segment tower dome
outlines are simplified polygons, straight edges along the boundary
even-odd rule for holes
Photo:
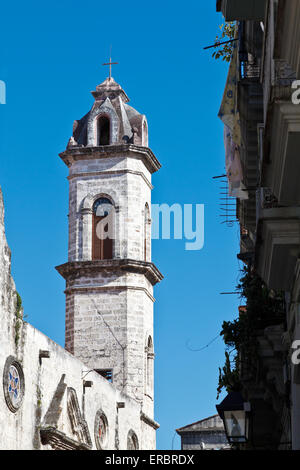
[[[95,100],[91,110],[83,117],[79,120],[75,120],[73,126],[73,134],[68,144],[68,148],[77,146],[82,147],[90,146],[95,147],[106,145],[127,144],[133,144],[141,146],[148,147],[148,127],[146,117],[128,105],[129,99],[127,95],[119,84],[111,77],[102,82],[92,93]]]

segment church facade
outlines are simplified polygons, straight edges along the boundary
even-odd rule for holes
[[[10,252],[5,238],[3,200],[0,196],[0,333],[1,337],[0,368],[3,384],[0,390],[0,449],[85,449],[112,450],[155,449],[157,424],[154,419],[154,385],[153,288],[163,277],[151,260],[151,175],[161,167],[148,145],[148,129],[146,117],[127,104],[129,100],[123,89],[110,77],[93,91],[94,103],[91,110],[80,120],[74,122],[72,135],[65,151],[59,155],[69,170],[69,245],[67,262],[55,268],[66,281],[66,327],[65,350],[23,320],[21,302],[10,273]]]

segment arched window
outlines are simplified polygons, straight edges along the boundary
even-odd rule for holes
[[[109,430],[108,421],[106,416],[103,412],[102,410],[99,410],[96,415],[95,420],[95,425],[94,430],[96,446],[98,450],[101,450],[106,449],[108,442],[108,436]]]
[[[109,145],[110,143],[110,121],[108,117],[103,115],[98,118],[97,123],[97,145],[100,146]]]
[[[132,430],[130,430],[127,437],[127,450],[139,450],[139,446],[138,439],[136,433]]]
[[[153,361],[154,357],[153,346],[153,342],[151,336],[148,337],[147,346],[147,378],[146,376],[148,393],[152,393],[153,381]]]
[[[149,208],[148,203],[145,204],[144,215],[144,261],[149,261],[150,259],[150,245],[151,247],[150,240],[150,212]]]
[[[92,259],[97,260],[112,259],[113,257],[114,222],[114,208],[111,202],[108,198],[102,197],[95,201],[93,208],[93,224],[92,231],[93,229],[92,240]]]

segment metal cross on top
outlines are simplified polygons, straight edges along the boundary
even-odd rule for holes
[[[111,60],[111,56],[108,63],[103,63],[102,65],[104,66],[109,65],[109,79],[111,79],[111,66],[114,65],[118,64],[118,62],[112,62]]]

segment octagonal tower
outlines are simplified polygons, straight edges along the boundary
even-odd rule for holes
[[[111,381],[121,390],[141,403],[144,420],[153,421],[153,366],[154,358],[153,325],[153,286],[162,279],[162,275],[151,261],[151,175],[160,168],[160,164],[148,146],[148,129],[146,117],[127,104],[129,100],[123,89],[112,78],[108,78],[91,93],[95,100],[91,110],[80,120],[74,122],[72,136],[65,151],[59,155],[69,169],[69,235],[68,262],[56,268],[66,281],[66,349],[84,362],[89,369],[93,369]]]

